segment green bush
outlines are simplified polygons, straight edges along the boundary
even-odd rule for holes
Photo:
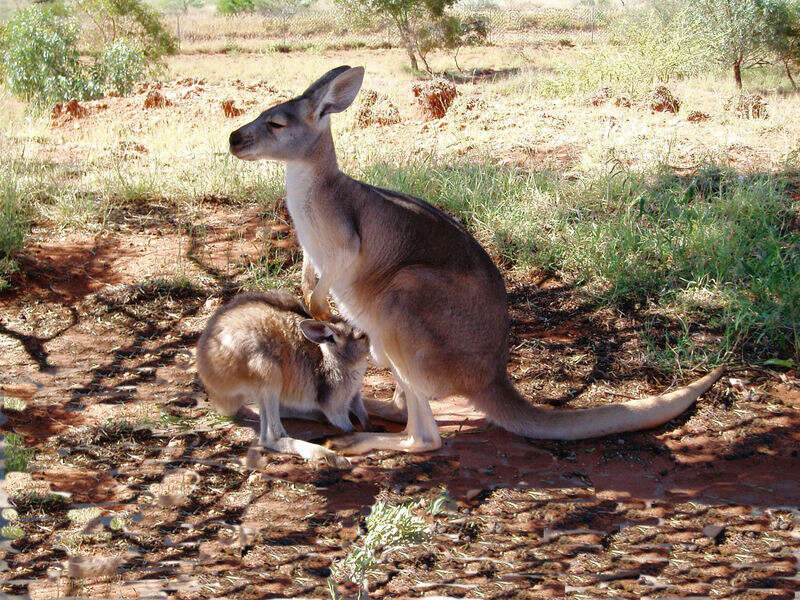
[[[254,0],[220,0],[217,4],[217,12],[221,14],[229,14],[227,15],[254,12],[256,8]]]
[[[25,100],[40,103],[49,103],[70,99],[83,99],[98,95],[100,90],[81,66],[77,46],[79,26],[75,20],[57,12],[54,8],[33,5],[16,13],[6,26],[1,53],[6,84],[11,92]]]
[[[146,20],[139,30],[133,29],[131,39],[112,34],[109,42],[90,54],[95,57],[94,65],[82,62],[79,47],[84,41],[80,36],[81,27],[71,14],[55,8],[33,5],[17,12],[5,29],[0,54],[4,66],[2,74],[10,91],[23,99],[39,105],[70,100],[84,100],[99,97],[106,93],[126,94],[131,92],[135,84],[143,78],[148,69],[159,66],[158,58],[169,49],[170,39],[160,37],[158,24]],[[103,0],[103,4],[113,4],[120,11],[131,9],[139,0]],[[86,8],[90,3],[84,2],[80,5]],[[109,12],[105,18],[112,19]]]
[[[134,87],[144,76],[147,69],[146,58],[142,49],[139,45],[124,38],[120,38],[104,48],[96,69],[96,75],[97,81],[102,83],[104,91],[124,95],[131,93]]]

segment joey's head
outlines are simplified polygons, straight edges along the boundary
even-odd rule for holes
[[[334,361],[341,370],[349,372],[357,371],[366,366],[367,355],[369,351],[369,341],[365,333],[343,321],[333,322],[323,322],[312,319],[307,319],[300,322],[301,331],[307,339],[323,348],[329,360]]]
[[[344,322],[322,322],[311,319],[300,321],[300,329],[307,339],[320,346],[326,358],[326,384],[325,397],[320,408],[330,422],[341,429],[348,431],[353,428],[349,416],[351,412],[366,426],[367,417],[359,394],[367,363],[367,355],[369,351],[369,341],[364,333]]]
[[[230,151],[234,156],[246,160],[270,159],[283,161],[304,160],[314,156],[321,140],[330,135],[330,115],[344,110],[354,101],[363,81],[364,67],[340,66],[328,72],[315,82],[300,96],[267,109],[256,119],[231,133],[229,139]]]

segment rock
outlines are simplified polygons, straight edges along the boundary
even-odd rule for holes
[[[741,94],[728,99],[725,105],[726,110],[729,110],[741,118],[751,119],[756,118],[768,118],[768,107],[762,96],[754,93],[752,94]]]
[[[241,116],[244,112],[243,110],[234,106],[234,100],[230,99],[225,99],[221,104],[223,112],[227,118],[231,118]]]
[[[144,103],[144,109],[161,108],[172,104],[162,93],[156,90],[150,90],[147,94]]]
[[[444,117],[454,98],[457,96],[458,92],[453,84],[443,79],[436,79],[417,83],[412,86],[412,91],[417,106],[426,119],[438,119]]]
[[[723,537],[725,530],[725,526],[715,525],[708,525],[703,528],[702,532],[704,536],[713,540],[715,544],[719,544]]]
[[[361,92],[356,114],[356,123],[358,127],[363,128],[372,125],[389,125],[399,123],[401,120],[398,109],[394,105],[388,97],[373,90],[368,89]]]
[[[663,86],[659,86],[648,96],[648,105],[650,109],[656,112],[666,112],[677,113],[680,107],[680,103],[673,95],[667,87]]]
[[[710,115],[699,111],[692,111],[687,117],[687,121],[692,122],[701,122],[706,121],[710,119]]]

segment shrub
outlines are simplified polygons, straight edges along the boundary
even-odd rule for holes
[[[692,76],[707,69],[711,63],[708,42],[694,24],[692,18],[692,8],[681,0],[657,0],[652,3],[621,12],[613,23],[611,41],[623,51],[631,65],[642,74],[647,84],[668,83],[671,78]]]
[[[478,16],[472,16],[463,18],[455,15],[446,15],[432,23],[422,26],[417,33],[418,42],[417,44],[420,55],[424,57],[431,51],[438,48],[444,49],[450,53],[458,70],[462,71],[457,61],[459,51],[461,47],[471,45],[480,45],[486,42],[488,35],[488,22],[485,18]]]
[[[235,14],[251,12],[255,12],[255,4],[254,0],[220,0],[217,4],[217,12],[221,14]]]
[[[134,87],[144,76],[147,68],[146,58],[143,51],[139,45],[121,37],[104,48],[96,69],[96,77],[98,82],[102,83],[104,91],[125,95],[131,93]]]
[[[48,103],[72,99],[84,99],[98,94],[99,90],[81,67],[76,45],[79,33],[79,27],[76,21],[68,16],[57,13],[54,8],[34,5],[17,12],[6,28],[1,52],[6,84],[13,93],[26,100],[41,103]]]

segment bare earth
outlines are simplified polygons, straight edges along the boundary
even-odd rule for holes
[[[442,450],[421,456],[381,452],[356,461],[351,471],[340,471],[277,454],[247,461],[256,423],[215,419],[194,373],[192,350],[208,316],[233,290],[245,266],[273,245],[294,262],[290,230],[278,223],[266,228],[257,206],[230,206],[207,201],[200,206],[206,227],[202,239],[188,235],[180,216],[161,209],[123,215],[126,225],[104,235],[35,231],[13,291],[0,297],[0,388],[6,397],[26,400],[23,411],[10,411],[2,432],[17,432],[37,451],[28,476],[12,473],[7,480],[26,535],[0,551],[9,568],[0,573],[2,593],[40,599],[73,596],[96,598],[170,597],[178,599],[299,597],[327,598],[325,582],[332,561],[344,555],[376,498],[395,502],[436,497],[444,488],[455,501],[449,513],[431,518],[434,540],[390,554],[370,586],[375,599],[442,595],[482,598],[793,598],[799,592],[800,524],[799,497],[800,385],[795,374],[745,369],[730,373],[682,417],[656,430],[577,443],[538,442],[514,436],[492,427],[460,399],[438,400],[433,406],[445,437]],[[647,368],[639,317],[592,308],[560,281],[544,278],[510,282],[512,375],[534,401],[565,409],[615,401],[677,385],[697,374],[684,373],[674,382]],[[203,288],[170,290],[137,280],[182,274],[214,282]],[[393,384],[386,372],[370,370],[363,393],[389,399]],[[288,429],[306,440],[332,434],[331,428],[295,420]],[[67,516],[68,509],[97,507],[88,523]],[[42,502],[28,492],[49,489],[64,496]],[[339,589],[353,596],[354,586]]]

